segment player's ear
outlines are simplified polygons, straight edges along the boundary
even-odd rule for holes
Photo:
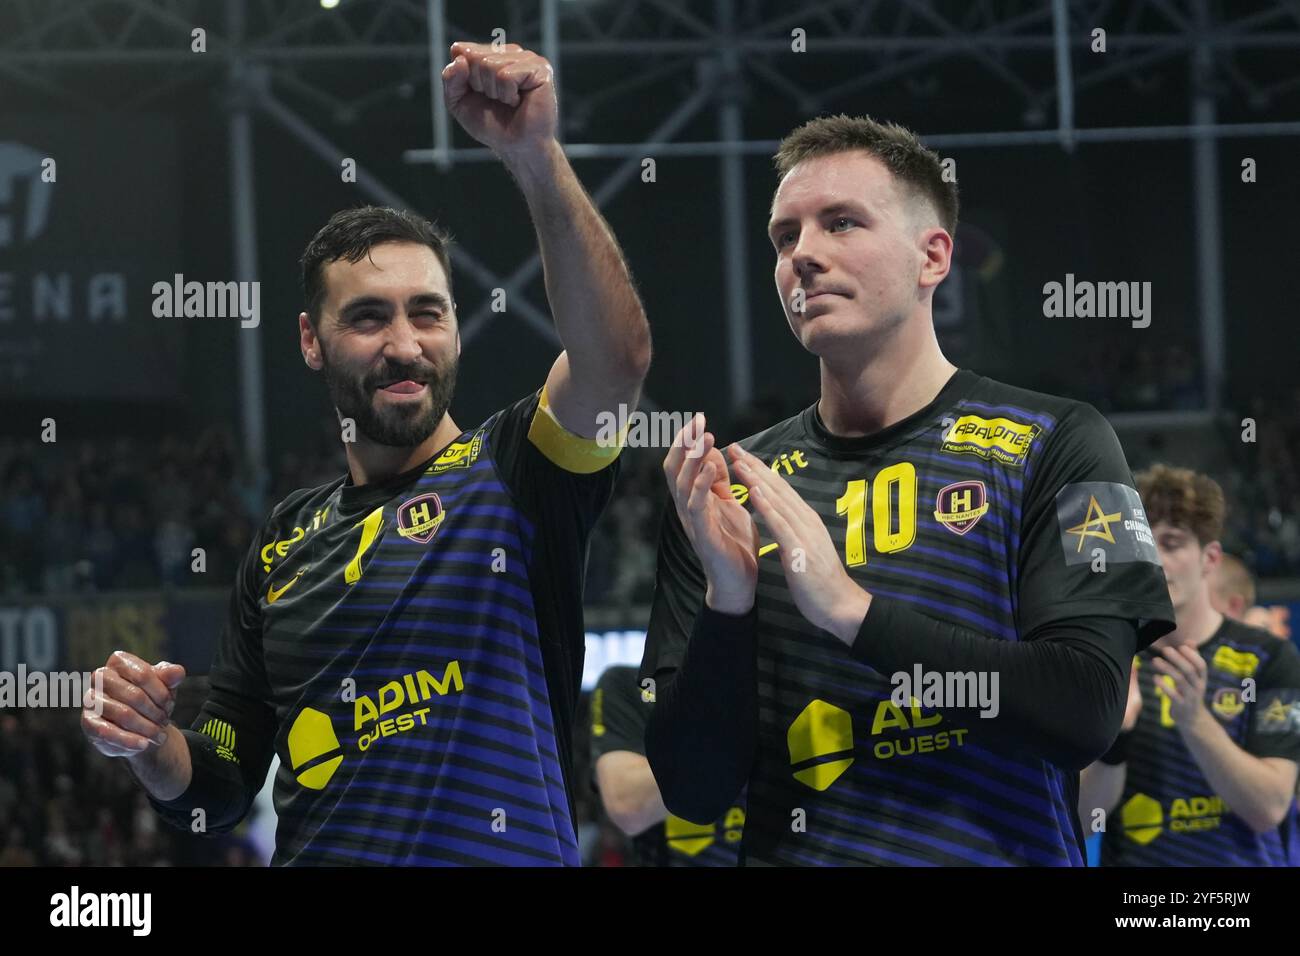
[[[1203,547],[1202,566],[1203,574],[1208,576],[1214,572],[1222,562],[1223,554],[1223,550],[1220,541],[1213,541]]]
[[[945,279],[951,269],[953,250],[953,239],[946,230],[937,225],[923,230],[919,237],[919,242],[922,260],[918,284],[923,289],[936,287]]]
[[[300,334],[300,348],[305,362],[309,368],[319,372],[323,366],[321,355],[321,344],[315,328],[308,313],[304,311],[300,313],[298,318]]]

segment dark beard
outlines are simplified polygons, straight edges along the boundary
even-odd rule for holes
[[[395,447],[416,447],[434,432],[449,407],[455,388],[458,362],[454,357],[446,368],[430,365],[400,366],[389,363],[359,379],[349,377],[331,365],[326,351],[322,346],[322,366],[331,399],[341,416],[353,420],[359,433],[376,444]],[[373,397],[381,383],[404,379],[427,384],[429,401],[388,407],[382,413],[374,406]]]

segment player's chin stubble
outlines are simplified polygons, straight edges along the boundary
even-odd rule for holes
[[[341,417],[354,420],[359,433],[376,444],[394,447],[416,447],[433,433],[449,407],[455,388],[458,360],[454,358],[445,366],[424,365],[403,367],[387,365],[360,378],[352,376],[330,363],[326,350],[322,349],[322,367],[331,399]],[[375,395],[380,382],[403,379],[426,383],[428,391],[426,400],[418,403],[387,404],[381,409],[376,406]]]

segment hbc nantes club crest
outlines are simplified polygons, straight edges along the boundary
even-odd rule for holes
[[[978,480],[967,480],[945,486],[938,494],[934,516],[937,521],[949,530],[959,535],[964,535],[978,522],[989,509],[985,484]]]
[[[432,539],[446,516],[439,497],[436,493],[425,493],[412,498],[400,505],[397,511],[398,535],[425,545]]]

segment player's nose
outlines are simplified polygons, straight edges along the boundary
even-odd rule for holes
[[[807,231],[803,231],[792,253],[792,266],[797,276],[802,279],[809,275],[826,271],[824,260],[814,246],[812,240],[807,238]]]
[[[422,355],[422,348],[415,327],[405,315],[396,316],[389,324],[384,350],[384,356],[392,362],[411,365]]]

